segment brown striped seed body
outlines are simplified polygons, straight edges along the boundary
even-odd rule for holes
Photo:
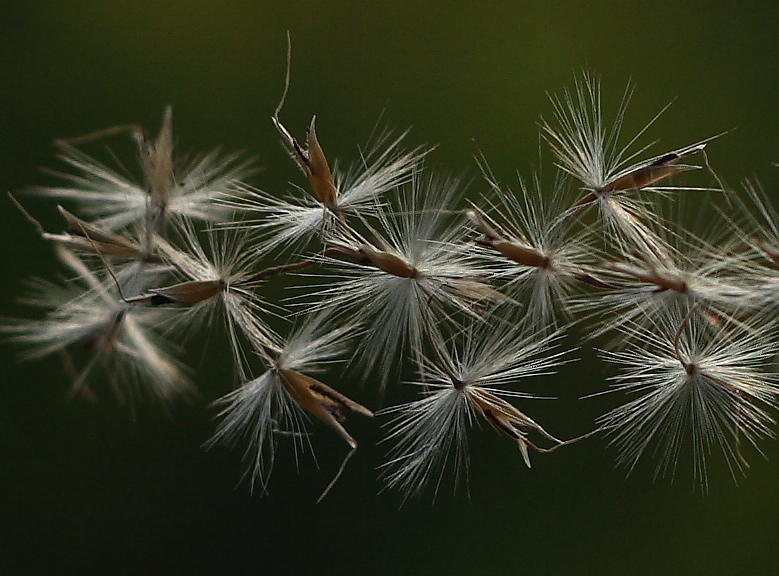
[[[286,389],[305,410],[324,423],[334,428],[349,445],[353,449],[357,447],[357,441],[351,437],[341,424],[345,420],[344,409],[368,416],[374,416],[371,411],[317,380],[293,370],[280,369],[279,373]]]

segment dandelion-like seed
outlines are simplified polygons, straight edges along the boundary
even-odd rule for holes
[[[585,74],[576,80],[575,93],[565,91],[563,98],[551,97],[558,128],[544,121],[541,130],[557,158],[557,166],[564,172],[571,175],[583,184],[584,194],[571,208],[571,215],[593,204],[597,204],[612,238],[625,237],[640,245],[653,240],[644,228],[644,221],[653,219],[652,213],[637,200],[628,196],[629,192],[644,190],[665,194],[674,191],[692,189],[688,187],[662,187],[658,184],[670,176],[699,166],[679,163],[686,157],[703,150],[711,138],[643,161],[634,162],[652,143],[631,151],[634,145],[668,107],[668,104],[620,149],[618,143],[626,109],[634,87],[628,85],[611,128],[606,128],[602,119],[600,85],[597,79]]]
[[[328,244],[323,262],[335,270],[338,281],[320,286],[318,293],[323,299],[317,306],[342,317],[347,316],[367,327],[358,347],[357,356],[360,365],[374,370],[384,387],[403,352],[420,353],[426,324],[432,317],[438,322],[452,323],[452,314],[478,315],[479,307],[486,302],[506,299],[487,284],[490,271],[460,240],[462,229],[460,224],[451,220],[451,207],[461,190],[457,180],[434,178],[422,179],[418,173],[401,198],[398,210],[391,211],[385,207],[377,207],[375,213],[378,223],[369,240],[350,228],[341,228]]]
[[[135,125],[112,128],[85,137],[59,141],[60,157],[75,173],[56,171],[51,172],[69,184],[62,186],[38,187],[36,191],[45,195],[75,202],[79,213],[107,230],[117,230],[141,223],[149,235],[153,233],[165,236],[170,217],[182,217],[216,222],[225,218],[227,211],[214,205],[214,198],[227,191],[229,183],[243,179],[253,172],[250,160],[241,161],[238,154],[222,156],[216,150],[183,163],[173,156],[172,110],[169,106],[165,111],[158,138],[152,140],[141,127]],[[138,143],[143,181],[139,183],[133,177],[111,168],[77,149],[73,144],[111,134],[129,131]]]
[[[177,229],[183,248],[179,248],[161,238],[156,238],[157,250],[163,260],[173,268],[180,280],[176,284],[151,288],[138,296],[129,299],[133,302],[142,302],[155,307],[173,306],[177,308],[176,325],[186,328],[188,333],[199,333],[211,326],[216,315],[221,316],[226,328],[237,371],[245,378],[244,369],[248,362],[244,350],[246,342],[272,349],[276,336],[264,320],[272,312],[255,290],[264,283],[265,273],[256,270],[256,253],[251,247],[249,233],[246,229],[212,230],[199,234],[191,222],[183,219]],[[201,240],[203,233],[207,239],[207,247]]]
[[[160,313],[130,305],[115,295],[112,287],[115,277],[104,282],[74,254],[58,245],[56,249],[60,258],[77,276],[61,285],[41,280],[33,283],[34,293],[25,299],[27,303],[46,312],[42,319],[27,320],[17,319],[5,320],[0,329],[8,335],[10,340],[28,347],[23,354],[23,359],[34,360],[58,352],[63,353],[73,380],[72,393],[93,397],[94,373],[98,370],[106,376],[118,400],[131,406],[137,400],[144,397],[165,403],[179,396],[193,394],[193,387],[182,366],[169,351],[171,345],[156,332],[156,328],[162,321]],[[71,356],[83,356],[85,352],[87,359],[78,371],[71,362]]]
[[[264,349],[260,353],[267,370],[216,402],[223,407],[220,413],[221,421],[209,444],[225,443],[231,446],[242,440],[249,441],[244,456],[246,466],[244,477],[249,479],[252,489],[258,481],[263,491],[267,491],[267,484],[274,462],[277,443],[280,437],[292,437],[296,458],[310,442],[306,430],[306,413],[335,429],[353,451],[358,445],[342,425],[346,412],[356,412],[368,416],[373,416],[371,411],[311,376],[323,370],[324,366],[335,361],[348,350],[348,338],[354,326],[346,325],[328,331],[322,315],[313,315],[271,356]]]
[[[727,230],[733,234],[730,250],[741,255],[741,264],[735,275],[740,283],[751,288],[754,294],[753,299],[758,306],[762,306],[766,312],[772,313],[779,302],[779,216],[770,199],[757,183],[747,181],[744,185],[745,192],[744,196],[731,198],[737,210],[729,209],[727,221],[731,224]],[[738,216],[738,220],[733,219],[734,213]]]
[[[325,205],[319,198],[304,195],[279,198],[252,187],[240,185],[235,188],[237,194],[226,194],[222,203],[239,212],[246,212],[248,219],[230,224],[236,227],[247,227],[258,232],[261,240],[258,246],[262,255],[277,248],[296,249],[317,235],[327,237],[337,223],[351,216],[367,215],[373,208],[377,200],[389,191],[408,182],[412,172],[427,152],[417,149],[407,153],[399,152],[403,136],[390,142],[382,152],[378,152],[387,140],[384,136],[363,156],[360,162],[343,174],[336,169],[333,176],[333,200]],[[252,214],[258,214],[260,218],[253,218]]]
[[[337,222],[344,222],[350,216],[360,217],[373,208],[379,198],[389,191],[408,182],[415,168],[430,150],[419,147],[403,153],[400,148],[406,133],[391,141],[389,133],[380,134],[374,143],[368,145],[366,152],[360,151],[360,161],[342,174],[336,167],[332,172],[316,133],[316,115],[312,118],[306,134],[306,145],[302,146],[282,124],[279,116],[289,89],[292,44],[288,36],[287,55],[287,72],[284,83],[284,91],[272,119],[284,147],[307,178],[311,193],[280,198],[252,187],[240,184],[234,188],[236,194],[227,194],[221,203],[235,210],[260,216],[231,224],[233,226],[247,226],[258,231],[262,239],[260,246],[261,254],[277,248],[295,248],[307,243],[314,236],[327,237]]]
[[[526,466],[530,467],[529,449],[545,452],[568,443],[557,439],[506,399],[529,399],[533,395],[509,388],[525,378],[551,373],[562,361],[562,352],[550,352],[559,335],[533,331],[532,327],[496,313],[481,321],[473,319],[462,332],[447,345],[440,341],[430,341],[433,353],[421,356],[418,368],[421,379],[411,384],[423,387],[422,398],[384,411],[393,415],[387,440],[394,444],[389,454],[389,461],[383,465],[383,476],[389,487],[399,489],[406,497],[418,493],[430,482],[434,482],[436,494],[451,458],[456,486],[462,474],[468,471],[467,429],[482,418],[496,430],[516,442]],[[551,449],[540,448],[530,436],[536,436],[552,444]]]
[[[623,351],[603,351],[603,358],[622,367],[622,374],[613,377],[612,390],[639,396],[601,416],[600,424],[610,432],[611,443],[619,449],[619,463],[632,470],[642,455],[652,447],[659,459],[655,475],[674,474],[682,448],[688,441],[691,446],[694,464],[694,479],[704,492],[708,489],[707,458],[715,447],[721,448],[735,481],[737,471],[743,473],[748,466],[741,447],[750,444],[760,453],[757,443],[761,438],[775,436],[771,428],[774,421],[769,411],[777,406],[778,376],[771,368],[778,347],[768,334],[771,329],[761,318],[742,322],[696,313],[694,309],[685,316],[677,313],[659,316],[649,325],[633,324],[622,326],[632,341]]]
[[[733,247],[733,242],[723,238],[723,231],[729,230],[729,221],[707,214],[706,229],[698,234],[690,227],[664,219],[653,233],[655,239],[652,249],[636,249],[630,252],[618,254],[615,261],[605,262],[603,277],[609,285],[600,291],[597,298],[584,297],[571,303],[573,310],[591,312],[601,317],[601,324],[588,333],[591,338],[616,330],[623,324],[649,324],[659,315],[684,316],[693,309],[702,316],[727,316],[756,310],[761,303],[760,294],[753,281],[755,266]],[[620,331],[610,346],[624,346],[635,331]]]
[[[571,321],[567,302],[580,283],[602,287],[592,264],[598,250],[594,247],[588,230],[584,229],[571,233],[563,223],[565,180],[557,178],[550,194],[545,194],[537,173],[529,185],[521,177],[519,195],[501,189],[490,172],[487,176],[497,199],[484,199],[485,209],[474,206],[467,214],[480,234],[475,240],[476,244],[486,249],[485,256],[495,265],[494,276],[497,281],[506,283],[507,289],[512,298],[526,305],[533,324],[540,330],[544,327],[556,328],[560,321]]]
[[[128,235],[107,230],[79,218],[61,206],[57,207],[67,225],[65,232],[59,234],[46,232],[42,225],[30,215],[14,196],[9,193],[9,198],[25,217],[34,227],[43,239],[57,244],[80,253],[106,258],[135,261],[140,264],[157,264],[162,261],[150,251],[150,247],[145,240],[149,237],[137,239]]]
[[[311,239],[314,235],[326,236],[338,222],[343,222],[350,216],[361,216],[373,209],[378,199],[388,192],[408,182],[414,170],[429,151],[421,146],[404,153],[401,148],[406,131],[393,140],[385,131],[360,154],[360,160],[343,173],[336,168],[332,171],[317,137],[315,115],[307,129],[305,148],[293,137],[279,119],[289,85],[289,53],[284,92],[272,118],[285,148],[307,178],[311,193],[281,198],[249,186],[239,185],[235,187],[235,194],[227,194],[221,203],[240,212],[258,214],[259,218],[254,218],[231,224],[235,226],[247,226],[259,232],[262,239],[260,246],[262,254],[278,248],[295,248]]]

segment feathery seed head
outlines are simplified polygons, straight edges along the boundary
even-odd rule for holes
[[[707,219],[707,229],[700,235],[687,227],[658,217],[656,229],[649,229],[653,242],[613,256],[616,260],[604,263],[604,278],[609,286],[594,297],[586,296],[572,303],[572,309],[602,315],[602,325],[589,333],[593,338],[617,328],[624,323],[646,323],[660,315],[685,315],[692,308],[698,306],[724,316],[756,310],[762,302],[752,274],[743,274],[748,268],[748,260],[732,250],[732,243],[720,241],[722,230],[727,228],[721,219]],[[622,345],[626,344],[625,333],[620,332],[613,344]]]
[[[161,237],[155,239],[159,253],[164,261],[172,267],[179,281],[173,284],[152,287],[128,301],[139,302],[156,307],[173,305],[179,308],[171,320],[191,334],[200,332],[199,327],[210,325],[214,315],[219,315],[226,326],[236,368],[242,377],[248,362],[245,351],[246,340],[254,347],[274,348],[277,338],[266,322],[266,317],[274,312],[255,291],[263,283],[254,270],[256,255],[249,243],[249,232],[244,229],[219,229],[198,233],[189,220],[180,220],[177,230],[182,245],[180,249]],[[202,241],[202,234],[207,237],[207,246]]]
[[[332,176],[333,198],[326,202],[317,196],[297,195],[282,198],[251,187],[240,185],[235,188],[235,194],[227,194],[219,201],[228,207],[246,215],[248,219],[230,224],[236,227],[247,227],[257,231],[260,237],[259,250],[262,255],[277,248],[288,249],[299,249],[315,236],[319,236],[323,244],[327,242],[334,229],[345,223],[347,219],[370,217],[382,197],[390,191],[409,182],[412,178],[412,174],[428,151],[420,147],[404,153],[401,149],[405,133],[388,143],[389,134],[380,135],[376,141],[368,146],[367,152],[360,152],[360,160],[343,173],[335,167]]]
[[[431,340],[432,353],[420,357],[418,368],[421,380],[412,384],[423,387],[422,398],[384,411],[392,416],[388,438],[393,444],[383,475],[388,485],[404,492],[406,497],[422,490],[431,479],[435,480],[437,491],[450,457],[454,458],[455,484],[468,467],[467,444],[467,428],[481,417],[500,433],[516,441],[525,462],[530,467],[528,448],[543,451],[528,436],[535,433],[556,446],[563,444],[505,398],[532,398],[530,394],[510,389],[522,378],[550,373],[554,367],[562,363],[561,353],[548,353],[558,336],[533,332],[532,327],[501,316],[504,310],[481,321],[473,320],[448,344],[440,340]]]
[[[209,444],[224,443],[231,445],[244,438],[249,439],[245,454],[247,466],[244,476],[249,477],[252,487],[257,480],[265,491],[273,464],[277,441],[282,436],[292,436],[296,455],[310,442],[304,426],[307,413],[336,430],[353,451],[358,444],[342,426],[347,411],[373,416],[371,411],[309,375],[318,372],[328,363],[335,361],[348,347],[347,341],[353,326],[342,326],[328,331],[323,315],[310,316],[290,337],[273,358],[264,350],[260,354],[268,368],[262,375],[246,383],[216,402],[224,407],[220,413],[222,420]]]
[[[539,175],[535,174],[530,184],[520,177],[520,191],[516,194],[508,189],[504,190],[489,171],[484,174],[492,188],[492,196],[482,199],[483,209],[475,206],[467,213],[480,236],[475,239],[476,244],[485,249],[484,257],[491,263],[493,278],[500,283],[505,283],[510,296],[527,307],[527,313],[539,329],[557,327],[561,317],[569,321],[568,301],[579,283],[599,284],[593,264],[599,252],[593,245],[591,232],[583,227],[572,231],[563,219],[566,204],[565,179],[557,178],[549,192],[543,189]]]
[[[107,282],[103,281],[73,253],[61,247],[57,247],[58,256],[77,276],[61,285],[41,280],[33,283],[34,292],[24,301],[44,312],[43,318],[32,320],[10,320],[0,326],[0,330],[8,334],[10,340],[29,347],[23,354],[24,359],[37,359],[58,351],[78,358],[86,352],[83,366],[77,371],[68,359],[67,367],[72,371],[74,393],[92,394],[91,387],[94,383],[93,373],[100,366],[108,378],[117,398],[131,406],[138,398],[147,397],[154,401],[167,402],[177,396],[191,394],[193,389],[181,363],[170,354],[171,345],[155,331],[162,320],[159,312],[129,305],[115,295],[112,278]]]
[[[558,128],[546,121],[542,121],[542,132],[557,158],[557,167],[583,183],[584,195],[570,208],[569,218],[590,205],[597,203],[601,216],[605,219],[609,233],[616,233],[640,242],[644,242],[643,219],[652,217],[651,213],[641,208],[641,204],[630,200],[626,193],[647,190],[663,194],[691,188],[679,187],[661,187],[657,184],[674,174],[699,167],[680,163],[685,157],[702,151],[711,138],[645,160],[634,162],[653,142],[632,151],[633,146],[654,123],[670,104],[663,108],[632,138],[620,149],[618,143],[626,109],[633,92],[633,85],[628,85],[611,128],[604,126],[601,108],[600,81],[586,73],[576,80],[574,94],[566,90],[562,99],[550,95]]]
[[[422,347],[422,338],[429,320],[451,322],[453,314],[478,315],[478,308],[487,301],[506,299],[485,282],[490,272],[460,240],[462,230],[459,222],[453,222],[449,211],[461,189],[454,180],[422,179],[417,175],[396,210],[378,206],[375,213],[379,225],[370,227],[371,240],[350,228],[342,227],[329,243],[322,262],[336,270],[341,279],[334,283],[322,285],[317,293],[324,299],[316,306],[353,319],[367,327],[357,354],[360,364],[378,372],[384,387],[403,350],[418,354]]]
[[[121,126],[79,138],[57,141],[60,157],[74,172],[51,172],[68,183],[62,186],[39,187],[34,190],[44,195],[76,202],[79,215],[96,220],[95,224],[109,230],[116,230],[140,223],[151,233],[165,235],[168,221],[170,217],[185,217],[216,222],[225,217],[227,211],[214,205],[214,198],[225,192],[232,181],[244,178],[253,172],[251,160],[240,160],[237,154],[220,157],[218,151],[195,157],[184,164],[173,157],[171,110],[167,107],[159,137],[152,141],[139,126]],[[138,144],[143,182],[139,183],[122,171],[113,169],[75,148],[74,144],[123,131],[130,131]]]
[[[779,379],[771,367],[778,347],[770,336],[764,320],[758,319],[742,322],[707,314],[704,308],[695,307],[684,315],[677,312],[660,316],[647,325],[632,323],[623,326],[631,341],[623,351],[601,353],[604,359],[622,367],[622,374],[613,377],[612,390],[634,395],[633,399],[602,416],[599,421],[612,437],[611,443],[619,449],[619,462],[631,470],[651,445],[659,456],[655,474],[674,473],[683,447],[691,445],[695,482],[707,491],[707,458],[715,446],[720,448],[733,475],[748,466],[740,448],[748,443],[758,450],[757,443],[762,437],[773,437],[771,409],[776,407]]]

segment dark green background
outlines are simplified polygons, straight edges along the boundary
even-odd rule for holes
[[[552,111],[545,92],[560,92],[583,67],[602,75],[606,105],[615,105],[630,77],[638,85],[625,126],[631,134],[672,98],[679,98],[651,132],[663,140],[658,153],[734,127],[738,129],[710,146],[710,160],[731,184],[755,174],[772,193],[779,183],[777,137],[779,122],[779,51],[776,38],[779,5],[767,2],[503,2],[499,3],[357,2],[135,2],[122,7],[112,2],[15,2],[0,14],[0,188],[10,190],[47,181],[38,167],[56,165],[51,139],[134,121],[156,132],[165,104],[174,106],[174,131],[182,151],[203,151],[217,146],[256,154],[265,170],[257,180],[266,190],[283,191],[298,175],[281,149],[269,119],[283,88],[287,29],[293,37],[293,76],[283,120],[297,136],[316,112],[320,139],[331,158],[352,159],[380,115],[397,130],[413,125],[410,142],[440,144],[430,161],[448,172],[476,175],[473,153],[481,150],[503,181],[512,181],[515,169],[525,173],[538,159],[537,120]],[[453,496],[447,483],[433,504],[430,493],[401,507],[398,493],[379,493],[375,470],[385,450],[377,423],[356,420],[350,428],[363,446],[332,493],[318,506],[313,502],[336,468],[344,449],[333,433],[316,427],[320,471],[305,459],[299,476],[288,456],[278,461],[268,497],[252,496],[239,485],[240,453],[199,448],[213,430],[212,413],[201,403],[162,414],[142,407],[134,422],[109,402],[96,406],[65,402],[67,382],[56,359],[19,366],[14,347],[0,347],[0,573],[141,574],[779,574],[779,450],[775,441],[763,442],[768,460],[754,456],[748,476],[734,486],[723,466],[712,467],[709,497],[692,491],[689,459],[682,461],[677,481],[653,480],[651,461],[626,480],[600,438],[536,459],[532,471],[526,470],[514,446],[486,430],[473,436],[470,493]],[[27,314],[14,304],[23,276],[51,274],[51,252],[8,202],[2,199],[0,315]],[[564,401],[532,404],[526,409],[561,437],[585,431],[606,403]],[[604,370],[585,349],[586,361],[547,381],[545,391],[570,399],[603,385]],[[207,401],[230,389],[233,374],[215,342],[196,369]],[[57,223],[46,203],[28,202],[52,229]],[[352,395],[374,407],[376,396],[346,384]]]

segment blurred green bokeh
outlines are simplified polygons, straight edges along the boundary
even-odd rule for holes
[[[615,111],[629,78],[637,85],[625,123],[625,135],[635,132],[669,101],[677,99],[650,132],[662,140],[658,153],[737,127],[709,147],[709,160],[730,184],[755,176],[776,199],[779,186],[777,131],[779,124],[779,4],[763,2],[518,2],[462,3],[396,1],[391,3],[335,2],[49,2],[18,1],[4,7],[0,25],[0,186],[9,191],[48,181],[38,168],[57,166],[52,140],[134,121],[156,132],[165,104],[173,105],[176,138],[181,151],[242,150],[257,157],[264,170],[255,181],[265,190],[283,192],[299,176],[278,143],[270,118],[283,88],[287,29],[293,40],[292,84],[282,118],[297,136],[316,113],[318,132],[330,158],[354,159],[378,120],[399,131],[413,125],[409,144],[439,144],[429,163],[442,170],[473,178],[473,190],[480,191],[474,154],[483,153],[500,179],[510,183],[539,163],[538,120],[552,113],[547,93],[560,93],[582,68],[602,76],[605,108]],[[56,358],[19,366],[13,346],[0,346],[0,574],[632,574],[779,574],[779,450],[774,440],[762,443],[768,459],[752,458],[749,474],[734,487],[726,469],[711,470],[709,497],[692,492],[683,461],[677,481],[653,480],[651,462],[626,479],[601,438],[535,460],[529,471],[512,445],[485,429],[473,436],[469,495],[445,485],[433,504],[430,492],[400,508],[400,495],[381,491],[374,469],[385,453],[379,422],[355,422],[353,430],[363,445],[330,495],[318,506],[314,501],[337,467],[344,448],[329,430],[316,429],[320,470],[305,458],[297,475],[291,454],[277,461],[269,496],[250,495],[245,485],[236,486],[241,472],[240,451],[200,449],[214,427],[206,403],[231,387],[233,374],[213,341],[196,370],[204,401],[163,414],[142,409],[134,422],[109,402],[96,406],[66,401],[67,381]],[[4,266],[0,316],[28,313],[14,303],[30,275],[51,276],[54,261],[48,248],[7,200],[0,199],[6,223],[0,230]],[[585,431],[600,407],[573,399],[604,382],[605,370],[590,359],[550,380],[550,393],[567,399],[539,406],[560,436]],[[27,205],[52,229],[58,223],[50,204],[30,199]]]

